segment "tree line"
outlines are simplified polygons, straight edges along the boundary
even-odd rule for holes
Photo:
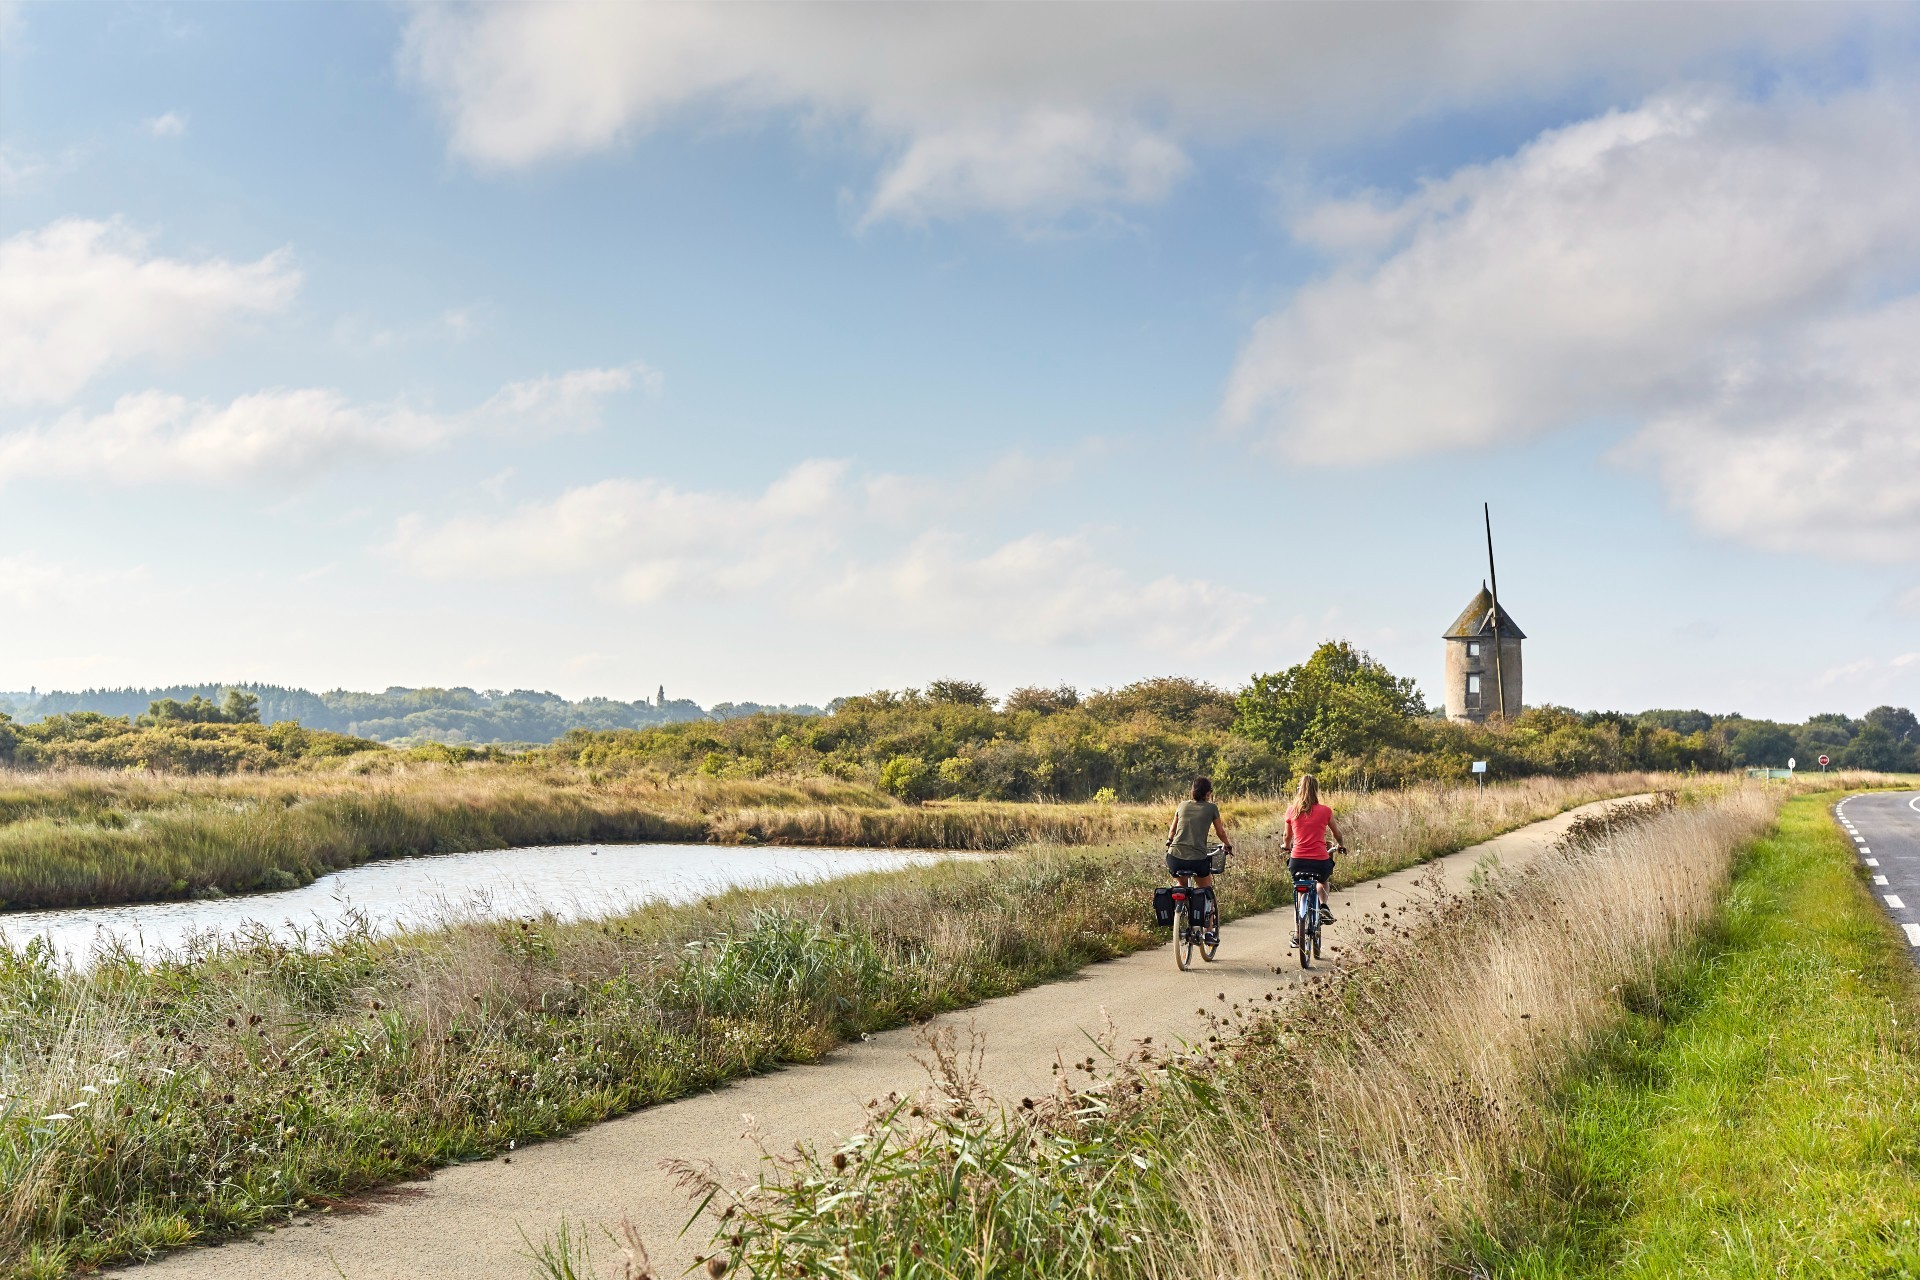
[[[589,713],[602,699],[570,704],[549,694],[552,745],[508,749],[419,733],[395,759],[472,760],[732,778],[824,775],[871,784],[904,799],[1151,800],[1181,789],[1196,774],[1209,774],[1226,795],[1277,791],[1308,770],[1334,785],[1362,788],[1469,779],[1474,761],[1486,761],[1495,778],[1627,770],[1716,771],[1745,766],[1813,766],[1824,753],[1840,768],[1920,772],[1920,723],[1907,708],[1878,707],[1857,720],[1834,712],[1794,724],[1686,710],[1580,712],[1553,706],[1530,708],[1504,724],[1449,722],[1426,704],[1416,685],[1345,642],[1328,642],[1300,664],[1256,677],[1234,691],[1184,677],[1162,677],[1084,694],[1072,687],[1024,687],[996,700],[980,682],[943,678],[918,689],[882,690],[835,700],[826,710],[722,704],[707,713],[649,726],[607,725]],[[385,751],[370,735],[340,733],[274,716],[279,706],[254,685],[154,698],[136,715],[75,711],[17,724],[0,712],[0,762],[29,767],[70,764],[203,771],[265,770]],[[443,690],[388,691],[429,704],[402,717],[430,717]]]

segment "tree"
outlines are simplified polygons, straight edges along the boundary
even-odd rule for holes
[[[1359,757],[1374,749],[1402,744],[1412,729],[1413,718],[1427,713],[1426,706],[1412,678],[1397,677],[1367,654],[1342,641],[1323,643],[1306,662],[1279,673],[1256,676],[1238,699],[1234,731],[1292,757],[1297,764],[1316,763],[1338,757]]]
[[[1870,722],[1864,725],[1839,755],[1838,761],[1843,767],[1883,772],[1898,772],[1913,768],[1913,752],[1882,725]]]
[[[1910,746],[1920,746],[1920,719],[1909,709],[1883,705],[1868,712],[1864,718],[1865,723],[1884,729],[1897,741]]]
[[[1232,722],[1235,704],[1232,695],[1208,683],[1184,677],[1161,677],[1138,681],[1118,689],[1096,692],[1085,704],[1090,713],[1104,720],[1123,720],[1142,715],[1174,724],[1226,727]]]
[[[1064,684],[1055,689],[1027,686],[1015,689],[1008,695],[1004,705],[1008,712],[1037,712],[1043,714],[1052,714],[1073,709],[1081,702],[1076,688]]]
[[[260,698],[254,694],[231,688],[226,691],[220,710],[220,720],[226,723],[260,723]]]
[[[919,800],[926,798],[930,791],[935,772],[919,757],[901,755],[891,758],[881,769],[880,782],[887,791],[904,799]]]
[[[1793,731],[1785,726],[1767,721],[1751,721],[1744,724],[1734,736],[1730,744],[1732,763],[1745,766],[1784,767],[1786,762],[1798,750],[1798,741]]]
[[[929,682],[926,693],[929,701],[940,704],[982,707],[990,707],[992,702],[983,683],[953,679],[942,679]]]

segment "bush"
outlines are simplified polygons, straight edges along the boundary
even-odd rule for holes
[[[889,792],[904,799],[921,800],[929,796],[934,775],[925,762],[916,756],[899,755],[892,758],[883,766],[880,776],[881,785]]]

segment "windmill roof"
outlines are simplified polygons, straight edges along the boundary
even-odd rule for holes
[[[1484,583],[1482,587],[1443,636],[1448,639],[1471,639],[1491,635],[1494,609],[1492,595]],[[1502,636],[1517,639],[1526,638],[1524,633],[1513,621],[1509,613],[1502,607],[1499,611],[1499,629]]]

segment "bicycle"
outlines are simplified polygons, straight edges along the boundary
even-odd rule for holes
[[[1220,945],[1216,894],[1210,886],[1204,888],[1188,883],[1192,877],[1180,876],[1171,890],[1162,890],[1170,899],[1174,934],[1174,955],[1178,969],[1184,972],[1191,968],[1193,954],[1197,949],[1205,962],[1214,962]],[[1218,876],[1226,870],[1228,854],[1224,844],[1209,843],[1210,876]]]
[[[1313,872],[1301,871],[1293,874],[1296,908],[1296,936],[1294,943],[1302,969],[1311,969],[1311,961],[1322,957],[1322,899],[1319,879]]]

